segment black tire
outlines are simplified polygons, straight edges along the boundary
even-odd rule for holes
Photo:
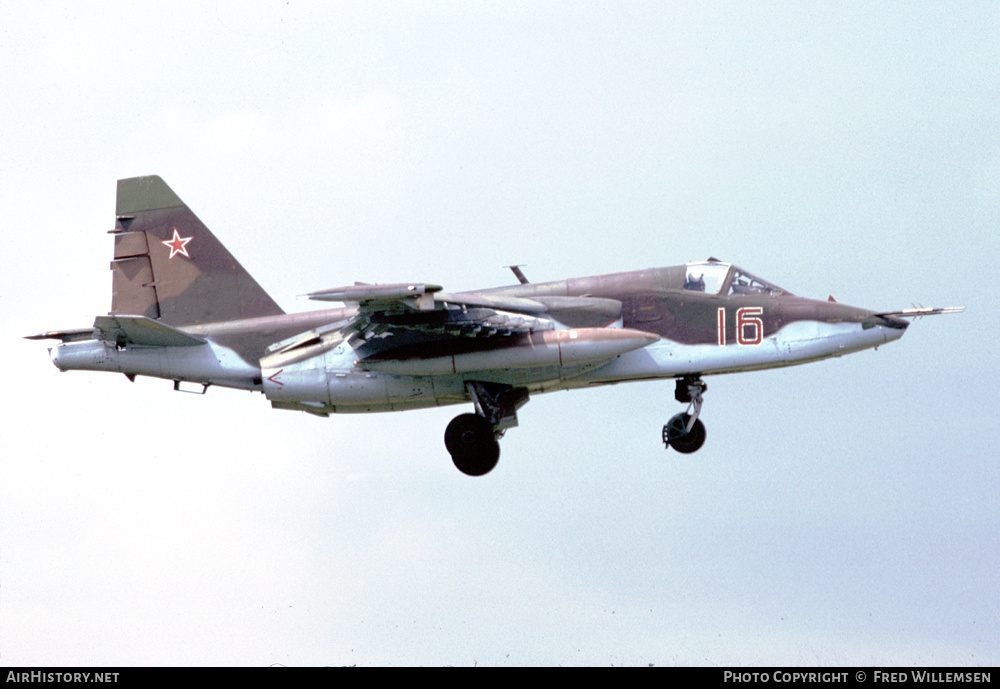
[[[673,416],[663,428],[663,440],[680,453],[689,454],[694,452],[701,448],[706,438],[705,426],[700,419],[696,420],[690,432],[684,433],[690,418],[689,414],[683,413]]]
[[[493,426],[484,418],[475,414],[461,414],[450,422],[445,433],[445,445],[452,457],[454,464],[462,473],[472,476],[482,476],[492,470],[498,462],[500,451],[499,443],[495,440]]]

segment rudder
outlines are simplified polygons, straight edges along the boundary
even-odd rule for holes
[[[114,258],[111,265],[113,276],[111,315],[142,315],[176,326],[217,322],[281,314],[285,313],[159,176],[146,176],[119,180],[117,189]]]

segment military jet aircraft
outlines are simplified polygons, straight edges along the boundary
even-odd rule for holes
[[[517,423],[517,411],[533,394],[638,380],[675,379],[675,400],[688,405],[662,428],[664,445],[685,454],[699,450],[707,437],[700,415],[706,385],[701,376],[801,364],[885,344],[903,336],[910,317],[961,311],[964,307],[877,312],[840,303],[799,297],[737,266],[714,258],[676,266],[532,284],[516,266],[517,285],[454,293],[430,283],[358,284],[310,292],[310,300],[344,303],[344,307],[286,314],[159,176],[146,176],[118,181],[110,314],[96,317],[92,328],[44,332],[29,339],[57,339],[62,342],[48,351],[59,370],[98,370],[163,378],[206,391],[211,385],[263,392],[274,408],[318,414],[395,411],[472,402],[475,412],[458,415],[445,429],[445,445],[459,471],[475,476],[486,474],[498,463],[500,437]]]

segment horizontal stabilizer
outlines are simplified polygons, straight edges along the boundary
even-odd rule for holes
[[[167,347],[182,346],[193,346],[205,344],[205,340],[188,334],[176,328],[143,316],[116,315],[96,317],[94,326],[99,332],[100,339],[124,344],[128,343],[137,345]]]
[[[79,329],[59,331],[48,331],[38,334],[29,336],[25,336],[25,339],[35,340],[54,339],[58,339],[65,343],[75,341],[92,339],[96,336],[93,328],[86,328],[84,329]]]

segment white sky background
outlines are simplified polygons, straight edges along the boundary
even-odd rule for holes
[[[0,286],[6,409],[0,430],[0,660],[5,665],[198,664],[887,664],[996,665],[1000,660],[1000,554],[996,328],[1000,211],[1000,9],[996,3],[458,3],[305,3],[173,3],[149,10],[132,3],[4,3],[0,8],[0,214],[5,245]],[[801,294],[874,308],[967,305],[966,314],[919,320],[898,343],[840,359],[784,370],[710,378],[703,415],[709,440],[696,456],[663,451],[659,427],[680,409],[668,381],[534,397],[505,439],[498,469],[480,480],[458,474],[442,444],[444,427],[462,408],[324,419],[272,409],[262,396],[212,388],[205,397],[173,393],[169,381],[56,370],[29,333],[88,325],[109,307],[115,179],[159,173],[287,310],[307,308],[294,295],[352,282],[432,281],[455,291],[511,283],[505,264],[520,263],[535,282],[721,257]]]

